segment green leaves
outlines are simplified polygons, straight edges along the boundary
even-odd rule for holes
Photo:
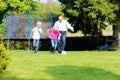
[[[67,4],[65,0],[65,3],[63,0],[59,0],[64,7],[62,9],[64,10],[62,10],[66,17],[68,17],[70,22],[75,29],[76,33],[79,29],[80,30],[84,33],[82,34],[88,35],[86,34],[93,35],[97,35],[99,30],[103,30],[102,29],[106,27],[102,25],[105,23],[104,22],[114,23],[116,20],[116,14],[115,12],[119,9],[117,4],[113,3],[115,4],[109,2],[108,0],[73,0],[75,1],[69,0]],[[103,24],[99,26],[98,25],[98,24]]]
[[[35,3],[31,0],[0,0],[0,12],[3,13],[8,13],[9,14],[11,12],[22,12],[23,13],[27,11],[32,9],[34,6],[33,4]]]
[[[6,10],[7,5],[1,0],[0,1],[0,11],[4,10],[5,8]]]
[[[3,44],[4,43],[0,43],[0,73],[4,71],[6,69],[10,62],[10,52],[6,50]]]
[[[35,13],[36,11],[37,15],[32,14],[34,15],[32,16],[39,16],[37,17],[47,18],[47,20],[50,16],[50,12],[51,12],[56,15],[62,14],[61,9],[61,7],[59,3],[53,2],[44,3],[38,2],[40,3],[36,3],[36,7],[37,6]]]
[[[77,17],[79,15],[77,11],[75,10],[68,10],[66,11],[72,15]]]

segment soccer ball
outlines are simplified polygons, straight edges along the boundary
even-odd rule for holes
[[[63,52],[60,54],[65,55],[68,53],[66,51],[61,51]]]

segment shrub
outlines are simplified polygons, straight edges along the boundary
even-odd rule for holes
[[[0,72],[3,72],[7,67],[10,62],[10,52],[7,50],[5,48],[2,42],[0,45]]]

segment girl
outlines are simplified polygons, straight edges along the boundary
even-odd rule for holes
[[[49,35],[50,40],[51,38],[51,45],[52,45],[51,49],[51,53],[53,53],[54,54],[57,47],[58,41],[59,38],[60,40],[60,32],[58,31],[58,27],[55,27],[48,29]]]

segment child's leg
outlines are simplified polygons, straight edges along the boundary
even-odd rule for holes
[[[36,44],[36,39],[33,39],[33,48],[35,52]]]
[[[36,54],[38,50],[39,40],[39,39],[37,39],[35,45],[35,52]]]
[[[51,39],[51,52],[54,53],[54,49],[55,45],[54,46],[54,41],[55,40]]]
[[[58,41],[58,40],[56,40],[58,39],[54,40],[54,51],[53,49],[54,53],[57,47]]]
[[[35,47],[35,39],[33,39],[33,47]]]
[[[39,39],[33,39],[33,47],[36,54],[38,50],[39,40]]]

